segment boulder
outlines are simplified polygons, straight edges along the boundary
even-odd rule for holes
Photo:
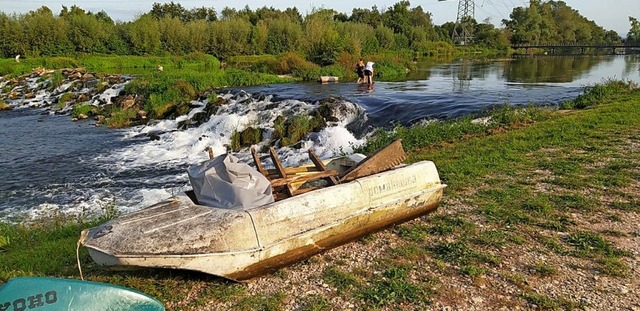
[[[88,97],[87,94],[81,93],[80,95],[79,93],[76,99],[76,102],[83,102],[88,101]]]
[[[134,106],[135,104],[135,97],[132,95],[127,95],[127,96],[123,98],[121,102],[121,107],[122,105],[123,109],[128,109]]]

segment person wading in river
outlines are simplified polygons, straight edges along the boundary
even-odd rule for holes
[[[356,83],[360,83],[364,81],[364,69],[365,65],[362,58],[356,63],[355,68],[356,66],[356,71],[358,78]]]
[[[365,80],[368,85],[371,86],[373,85],[373,76],[374,70],[373,68],[374,62],[368,61],[365,66],[364,70]]]

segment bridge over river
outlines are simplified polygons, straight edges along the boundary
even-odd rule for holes
[[[528,55],[530,49],[544,49],[544,50],[556,55],[556,51],[579,50],[579,54],[584,54],[589,49],[595,49],[599,50],[603,49],[610,50],[610,54],[614,55],[617,54],[623,54],[636,53],[640,52],[640,43],[631,44],[629,43],[607,44],[587,44],[568,43],[564,44],[513,44],[510,46],[514,49],[525,49]]]

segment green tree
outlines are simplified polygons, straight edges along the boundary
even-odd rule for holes
[[[34,56],[50,55],[62,55],[67,53],[72,50],[72,46],[67,36],[67,25],[64,20],[55,17],[50,9],[45,6],[43,6],[35,11],[30,11],[22,20],[22,24],[24,31],[24,36],[19,40],[23,40],[28,48],[27,54]]]
[[[379,42],[380,48],[389,50],[390,49],[394,48],[396,46],[395,41],[395,37],[392,29],[389,28],[384,26],[380,26],[375,29],[375,35],[378,42]]]
[[[392,29],[396,33],[404,34],[408,34],[409,30],[412,25],[411,15],[409,11],[410,2],[405,0],[399,2],[395,4],[384,12],[383,17],[384,25]]]
[[[263,21],[258,21],[257,25],[252,28],[251,38],[251,42],[252,50],[253,54],[262,54],[266,52],[267,46],[268,31],[269,31],[268,27],[267,22]]]
[[[372,9],[364,9],[354,8],[350,17],[349,21],[357,23],[362,23],[367,24],[375,28],[380,26],[383,24],[382,19],[382,15],[379,11],[376,6],[373,6]]]
[[[189,13],[181,4],[172,2],[163,4],[157,3],[153,3],[151,11],[147,14],[149,14],[157,19],[170,18],[175,18],[185,22],[189,21],[191,18]]]
[[[631,25],[631,27],[627,36],[627,42],[630,43],[640,43],[640,21],[637,19],[633,17],[629,16],[629,21]]]
[[[210,38],[210,43],[208,53],[212,54],[218,58],[223,60],[235,55],[241,55],[250,50],[251,27],[251,23],[246,19],[237,16],[235,17],[225,18],[211,23],[209,28]]]
[[[495,28],[492,24],[486,23],[480,23],[482,24],[477,24],[474,30],[475,38],[475,43],[491,48],[502,50],[506,50],[509,46],[509,42],[505,35],[503,31]]]
[[[529,43],[533,44],[542,43],[583,43],[600,44],[610,42],[615,39],[615,37],[593,21],[589,20],[581,15],[562,1],[549,1],[531,0],[529,7],[525,8],[519,7],[515,8],[510,15],[511,19],[503,21],[511,42],[514,43]]]
[[[127,55],[131,54],[131,48],[130,44],[126,41],[127,35],[127,25],[122,23],[116,24],[105,24],[105,29],[107,33],[107,38],[105,44],[106,47],[109,52],[119,55]]]
[[[265,52],[271,54],[277,54],[289,51],[297,51],[301,46],[303,34],[301,25],[287,18],[279,18],[266,21],[267,28],[267,32]]]
[[[305,41],[305,48],[309,59],[315,63],[322,65],[329,65],[334,63],[340,51],[340,40],[339,35],[335,28],[335,24],[333,17],[336,11],[323,9],[306,16],[304,23]]]
[[[160,52],[161,44],[160,40],[161,36],[159,24],[157,19],[151,15],[147,14],[143,14],[140,18],[131,23],[127,24],[126,36],[130,46],[131,52],[136,55],[153,55]]]
[[[185,51],[190,52],[205,52],[209,44],[210,39],[210,35],[208,31],[208,22],[203,19],[200,19],[193,21],[186,24],[186,28],[188,39],[187,43],[189,48]]]
[[[165,17],[158,20],[158,27],[160,35],[160,40],[163,50],[178,55],[187,53],[192,51],[191,50],[189,39],[189,29],[182,23],[180,19],[173,17]]]
[[[195,8],[189,11],[190,15],[190,21],[205,21],[209,22],[218,20],[217,19],[217,15],[216,11],[212,8],[201,7],[199,8]]]
[[[69,11],[64,5],[59,17],[65,20],[68,26],[67,31],[67,36],[74,48],[76,52],[90,53],[94,52],[101,53],[106,53],[107,49],[104,43],[107,41],[108,35],[105,27],[108,22],[104,20],[99,19],[90,12],[86,12],[82,9],[74,5]]]
[[[28,48],[22,39],[23,33],[23,28],[16,16],[10,16],[0,11],[0,57],[12,57],[18,54],[26,55]]]
[[[345,22],[343,23],[338,23],[336,27],[342,42],[342,50],[343,50],[357,57],[361,56],[366,53],[373,53],[378,51],[379,47],[379,43],[374,29],[370,25],[362,23]]]

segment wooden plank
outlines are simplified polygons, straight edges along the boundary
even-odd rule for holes
[[[340,178],[340,182],[349,181],[361,177],[367,176],[381,172],[400,164],[405,158],[405,154],[401,143],[401,139],[397,139],[386,146],[379,149],[371,155],[350,169]]]
[[[320,189],[319,187],[308,187],[310,188],[305,188],[296,190],[294,193],[294,195],[298,195],[301,194],[315,190]]]
[[[317,169],[321,171],[327,171],[327,169],[325,165],[313,151],[310,150],[308,151],[309,157]],[[331,176],[324,179],[331,185],[335,185],[340,184],[338,180],[335,176]]]
[[[267,172],[263,167],[260,159],[254,147],[252,147],[251,150],[252,156],[257,169],[260,173],[266,177],[268,177],[268,173]]]
[[[281,178],[272,180],[271,183],[273,187],[285,186],[291,183],[298,182],[314,180],[314,179],[327,178],[333,176],[337,176],[337,170],[327,170],[327,171],[311,173],[302,175],[297,175],[289,177]]]
[[[286,174],[288,175],[292,175],[300,173],[311,172],[319,171],[313,166],[301,166],[299,167],[290,167],[284,168]],[[265,169],[269,176],[270,175],[278,175],[279,173],[277,169]]]
[[[275,150],[273,147],[270,147],[269,152],[273,163],[277,171],[278,176],[281,178],[286,178],[287,176],[285,171],[280,160],[279,159]],[[294,196],[293,195],[294,190],[292,188],[289,184],[285,184],[287,194],[290,196]],[[273,186],[273,181],[272,184]]]

